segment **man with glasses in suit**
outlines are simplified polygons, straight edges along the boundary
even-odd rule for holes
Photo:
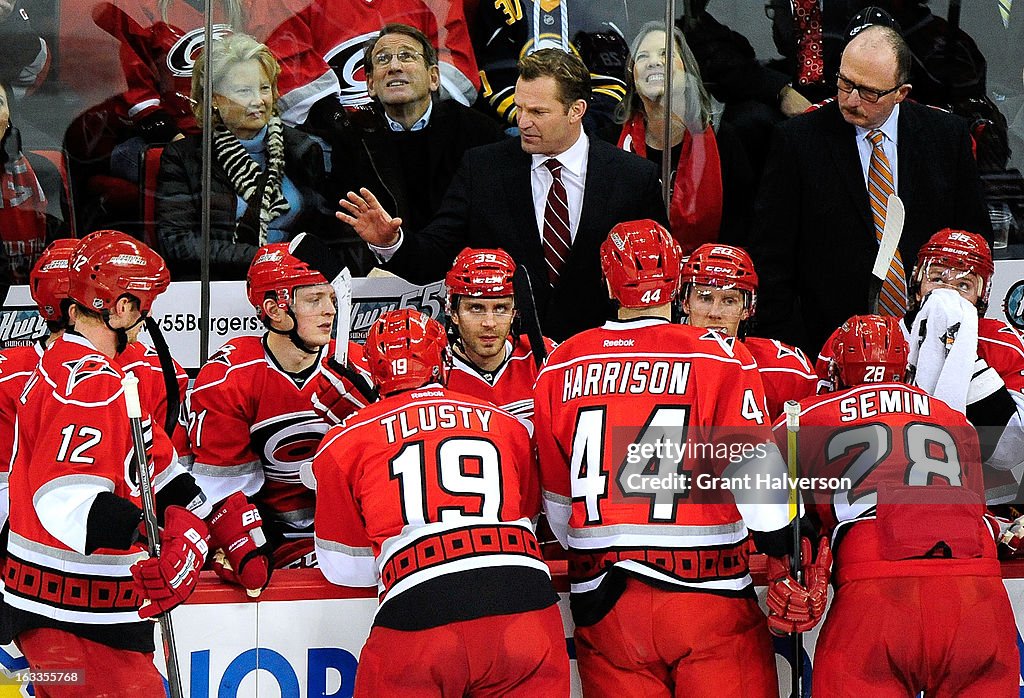
[[[887,26],[868,26],[855,36],[844,51],[836,79],[837,101],[781,124],[776,130],[755,208],[752,254],[761,279],[758,334],[777,338],[811,352],[818,350],[827,336],[848,317],[867,312],[869,281],[891,194],[899,195],[907,213],[897,254],[882,290],[890,313],[900,316],[906,311],[906,274],[919,248],[935,230],[950,227],[980,232],[990,239],[991,235],[967,123],[958,117],[906,100],[912,88],[908,81],[912,54],[899,34]]]

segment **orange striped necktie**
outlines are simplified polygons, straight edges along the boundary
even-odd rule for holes
[[[867,137],[873,145],[868,172],[868,191],[876,235],[876,239],[880,244],[884,227],[888,198],[895,193],[894,181],[891,167],[882,147],[884,132],[876,129],[869,132]],[[882,285],[879,307],[880,314],[901,317],[906,313],[907,299],[907,286],[905,270],[898,248]]]

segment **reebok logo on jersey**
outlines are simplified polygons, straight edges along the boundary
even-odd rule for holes
[[[67,368],[69,372],[66,390],[66,394],[71,394],[78,384],[91,377],[101,375],[109,375],[120,379],[118,372],[103,358],[97,355],[89,355],[73,361],[64,362],[62,365]]]
[[[412,393],[410,397],[413,399],[416,399],[426,397],[443,397],[444,393],[441,391],[432,390],[428,391]]]
[[[603,347],[632,347],[636,344],[634,339],[616,339],[614,340],[603,340]]]

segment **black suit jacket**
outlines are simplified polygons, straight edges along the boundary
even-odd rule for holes
[[[835,102],[816,111],[793,118],[777,127],[756,203],[751,250],[760,279],[756,332],[798,345],[814,357],[832,331],[852,315],[868,312],[868,281],[878,247],[864,178],[857,150],[855,128],[845,122]],[[992,237],[966,122],[961,118],[905,100],[899,107],[897,192],[906,206],[906,220],[899,248],[908,276],[920,247],[932,234],[945,227],[964,229]]]
[[[465,247],[503,248],[529,273],[544,334],[559,342],[581,330],[601,325],[608,316],[607,294],[602,281],[599,260],[599,246],[614,225],[623,221],[648,218],[667,223],[659,176],[653,163],[624,151],[591,136],[581,219],[570,253],[554,288],[548,281],[531,189],[531,156],[522,150],[518,139],[467,150],[435,219],[417,234],[409,235],[386,267],[414,283],[426,283],[444,278],[456,255]]]

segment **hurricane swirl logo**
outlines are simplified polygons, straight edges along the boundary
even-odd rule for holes
[[[341,95],[340,100],[342,104],[368,104],[371,100],[366,91],[366,75],[363,63],[365,43],[372,37],[376,36],[376,32],[369,32],[349,39],[328,51],[324,58],[334,71],[341,85]]]
[[[174,43],[168,52],[166,58],[166,64],[169,71],[176,77],[191,77],[196,58],[202,49],[204,42],[204,29],[200,27],[186,33]],[[233,32],[231,26],[225,24],[214,24],[212,29],[213,39],[219,39]]]
[[[251,431],[251,440],[254,451],[259,454],[264,465],[266,479],[293,484],[300,484],[300,466],[305,462],[311,460],[323,436],[329,426],[310,411],[271,418],[255,425]]]

